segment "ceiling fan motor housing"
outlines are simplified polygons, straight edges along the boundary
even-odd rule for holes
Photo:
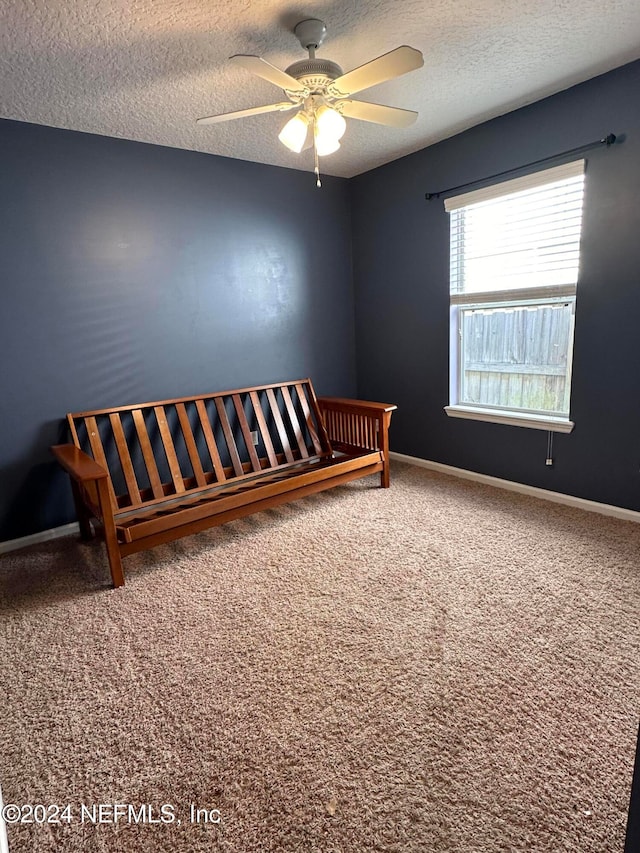
[[[327,83],[342,76],[343,72],[339,65],[329,60],[323,59],[306,59],[295,62],[286,69],[286,73],[298,80],[299,80],[313,92],[323,92]]]

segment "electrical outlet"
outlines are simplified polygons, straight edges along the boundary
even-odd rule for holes
[[[252,431],[250,432],[251,438],[252,441],[254,446],[257,446],[259,443],[258,431],[256,430],[257,431]]]
[[[546,466],[553,466],[553,459],[551,458],[547,458],[545,462]]]

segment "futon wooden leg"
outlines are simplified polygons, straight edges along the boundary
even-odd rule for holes
[[[119,550],[115,525],[112,513],[110,507],[110,501],[108,489],[107,479],[98,481],[98,488],[99,498],[103,519],[103,529],[107,553],[113,584],[116,588],[125,585],[121,554]]]
[[[115,527],[111,519],[105,519],[104,530],[105,541],[107,553],[113,584],[116,588],[124,585],[125,582],[121,556],[118,545]]]
[[[116,542],[112,545],[107,541],[107,552],[111,575],[114,587],[119,587],[125,585],[124,574],[122,564],[122,559]]]
[[[390,488],[390,474],[388,461],[385,461],[384,467],[381,473],[381,488]]]
[[[382,418],[380,425],[380,441],[383,458],[383,469],[381,473],[381,488],[390,488],[390,473],[389,450],[388,429],[389,431],[391,413],[384,412]]]
[[[93,539],[94,534],[92,526],[90,522],[91,515],[87,509],[82,499],[79,488],[77,483],[72,478],[71,482],[73,497],[82,540],[87,541]]]

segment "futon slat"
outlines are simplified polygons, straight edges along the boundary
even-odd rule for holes
[[[252,471],[225,483],[213,484],[203,489],[193,489],[182,495],[170,494],[159,500],[147,501],[141,509],[123,508],[116,515],[117,524],[127,523],[140,518],[146,518],[163,512],[165,506],[169,508],[174,504],[185,505],[192,505],[211,498],[218,491],[222,495],[232,494],[249,489],[257,483],[277,481],[289,475],[298,473],[332,464],[333,460],[329,460],[326,456],[313,456],[303,461],[299,460],[284,463],[268,471],[264,471],[258,474]],[[352,454],[347,458],[354,459],[370,455],[371,451],[362,451],[362,453]]]
[[[156,417],[172,480],[176,493],[181,493],[185,492],[185,487],[182,474],[172,438],[167,421],[164,406],[154,406],[154,412]]]
[[[215,397],[215,404],[229,452],[235,475],[239,476],[243,474],[242,464],[238,454],[237,447],[232,432],[224,403],[219,397]]]
[[[176,409],[181,429],[194,475],[198,486],[204,486],[206,482],[204,473],[198,452],[191,424],[184,403],[176,403]]]
[[[262,442],[266,451],[270,466],[275,467],[278,463],[275,451],[273,446],[264,414],[260,401],[258,393],[254,391],[250,391],[250,396]]]
[[[256,483],[272,483],[329,464],[325,458],[317,457],[311,457],[303,462],[297,459],[294,463],[287,463],[268,472],[264,471],[257,478],[255,472],[251,472],[230,482],[198,490],[179,496],[174,495],[166,496],[162,501],[155,501],[137,509],[125,508],[119,511],[116,520],[118,525],[123,527],[135,523],[140,520],[145,520],[161,516],[171,511],[174,504],[182,507],[194,506],[204,502],[208,502],[222,496],[241,494],[250,490],[255,487]]]
[[[253,471],[257,472],[262,470],[251,435],[251,431],[247,419],[241,399],[239,395],[233,394],[232,399],[233,403],[238,419]]]
[[[70,412],[67,416],[67,421],[70,431],[73,442],[76,447],[79,448],[81,447],[81,442],[80,442],[73,415]],[[85,425],[86,427],[86,420]]]
[[[272,388],[267,388],[266,393],[270,408],[278,433],[286,459],[291,462],[294,461],[294,456],[291,450],[288,437],[286,431],[275,396]]]
[[[303,458],[307,458],[309,453],[304,440],[298,418],[289,390],[288,386],[282,386],[282,393],[286,409],[292,429],[293,430],[300,453]]]
[[[152,448],[142,410],[138,409],[132,411],[132,415],[148,476],[154,498],[159,498],[164,496],[162,485]]]
[[[370,419],[366,418],[363,421],[364,426],[363,441],[364,445],[368,448],[371,447],[370,434]]]
[[[380,453],[365,453],[358,456],[346,458],[342,460],[322,460],[311,470],[307,470],[306,462],[299,474],[290,478],[280,478],[276,481],[266,482],[260,477],[249,492],[258,497],[266,497],[288,490],[296,490],[298,486],[335,476],[339,473],[375,466],[379,469],[382,463]],[[214,514],[228,508],[241,505],[246,498],[243,493],[230,493],[225,487],[215,501],[205,500],[195,505],[183,508],[182,501],[174,512],[185,520],[192,520]],[[163,516],[138,518],[130,529],[133,537],[146,536],[163,529],[164,521]],[[119,518],[116,522],[120,527],[123,519]]]
[[[325,442],[321,442],[314,421],[306,395],[306,387],[300,383],[296,383],[296,389],[302,406],[308,429],[316,453],[328,452],[329,442],[326,433],[323,436]],[[316,416],[316,422],[320,424],[321,430],[325,430],[318,412],[317,403],[313,396],[312,401],[314,412]]]
[[[133,506],[137,506],[141,504],[140,490],[136,477],[119,413],[111,413],[109,419],[113,433],[117,450],[129,495],[130,501]]]
[[[226,477],[211,427],[206,409],[206,405],[202,399],[196,400],[196,406],[201,426],[205,440],[211,459],[216,478],[220,482],[224,482]]]
[[[85,418],[85,426],[93,457],[96,462],[103,466],[106,471],[110,471],[102,443],[96,418],[91,416]],[[113,487],[111,477],[108,477],[108,487],[110,502],[114,511],[118,510],[118,502]]]

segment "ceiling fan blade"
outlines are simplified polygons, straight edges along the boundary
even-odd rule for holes
[[[229,113],[225,113],[196,119],[196,123],[205,125],[218,123],[259,114],[280,111],[284,111],[296,108],[300,105],[289,102],[282,102],[264,106],[260,106],[237,111]]]
[[[249,72],[270,82],[289,93],[289,92],[306,98],[309,94],[308,88],[304,86],[295,78],[283,71],[279,69],[260,57],[247,55],[234,55],[229,59]]]
[[[368,122],[394,127],[407,127],[414,123],[418,115],[417,112],[399,108],[353,100],[343,100],[335,104],[336,109],[346,117]]]
[[[328,93],[333,96],[339,98],[347,97],[358,92],[399,76],[423,66],[424,62],[422,52],[405,45],[397,48],[337,78],[327,88]]]

